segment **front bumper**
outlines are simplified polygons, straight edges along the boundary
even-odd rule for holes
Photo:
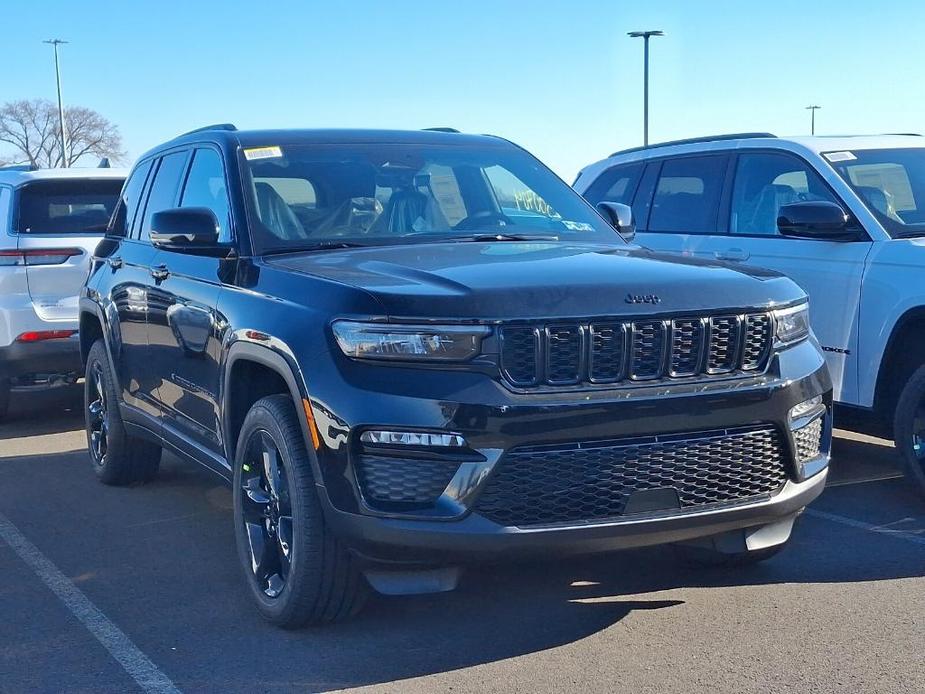
[[[82,371],[78,336],[76,334],[68,338],[53,339],[34,342],[16,342],[0,347],[0,378],[14,378],[34,374],[63,374]],[[53,329],[66,329],[56,327]]]
[[[776,354],[766,374],[722,383],[658,384],[591,393],[516,394],[477,374],[415,371],[396,377],[397,369],[341,362],[317,371],[312,382],[311,401],[319,439],[316,458],[320,494],[328,523],[354,550],[381,561],[442,562],[525,553],[583,553],[689,540],[777,523],[792,518],[824,489],[831,431],[831,384],[820,351],[811,340]],[[505,453],[519,447],[752,427],[765,424],[783,432],[788,478],[774,494],[726,503],[647,512],[635,509],[624,516],[550,524],[499,524],[478,513],[478,498],[495,465],[503,466]],[[432,508],[408,512],[383,510],[367,503],[358,483],[359,435],[368,428],[450,431],[463,435],[482,462],[465,462],[467,474],[459,474]],[[802,468],[797,465],[789,415],[792,406],[821,394],[826,405],[823,445],[820,455]]]

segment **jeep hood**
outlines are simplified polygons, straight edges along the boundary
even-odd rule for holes
[[[745,309],[792,303],[805,295],[793,282],[771,271],[741,268],[627,246],[504,241],[414,244],[318,251],[266,258],[270,266],[355,287],[373,296],[381,305],[384,314],[392,318],[478,319],[555,318],[712,311],[719,309]]]

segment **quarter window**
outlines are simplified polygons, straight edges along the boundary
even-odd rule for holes
[[[613,167],[606,171],[598,177],[585,193],[585,198],[595,205],[602,201],[630,204],[644,167],[644,163],[637,163]]]
[[[751,235],[778,235],[777,218],[781,206],[799,201],[821,201],[838,202],[817,173],[802,161],[789,155],[770,153],[746,154],[739,155],[733,189],[730,222],[730,232],[734,234]]]
[[[213,211],[219,224],[219,242],[227,242],[231,240],[230,223],[230,206],[221,157],[215,150],[203,148],[195,151],[193,159],[181,199],[181,207],[204,207]]]
[[[648,230],[656,232],[697,233],[715,233],[720,198],[722,190],[727,159],[723,156],[705,156],[701,157],[689,157],[664,161],[653,200]]]

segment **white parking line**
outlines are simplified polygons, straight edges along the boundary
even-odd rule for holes
[[[875,525],[854,519],[810,508],[805,511],[807,515],[827,520],[851,527],[852,527],[886,535],[911,542],[916,544],[925,545],[925,535],[920,535],[905,531],[892,529],[882,525]],[[904,520],[916,520],[910,518]]]
[[[179,694],[179,690],[165,674],[112,622],[46,557],[4,516],[0,513],[0,539],[11,547],[68,609],[109,652],[113,657],[144,691],[156,694]]]

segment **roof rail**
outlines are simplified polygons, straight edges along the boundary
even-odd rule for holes
[[[429,131],[442,132],[451,133],[455,133],[459,134],[460,132],[459,130],[451,127],[429,127],[422,130]]]
[[[746,132],[742,133],[737,133],[698,137],[663,142],[644,146],[640,146],[617,151],[608,156],[612,157],[623,154],[663,147],[688,144],[704,143],[708,142],[758,138],[775,138],[775,134],[764,132]]]
[[[33,164],[13,164],[7,165],[0,166],[0,171],[21,171],[26,172],[39,170],[37,169],[40,168]]]
[[[235,125],[230,123],[223,123],[221,124],[214,124],[201,127],[183,133],[176,137],[180,137],[201,132],[214,130],[227,131],[236,131],[237,129]]]

